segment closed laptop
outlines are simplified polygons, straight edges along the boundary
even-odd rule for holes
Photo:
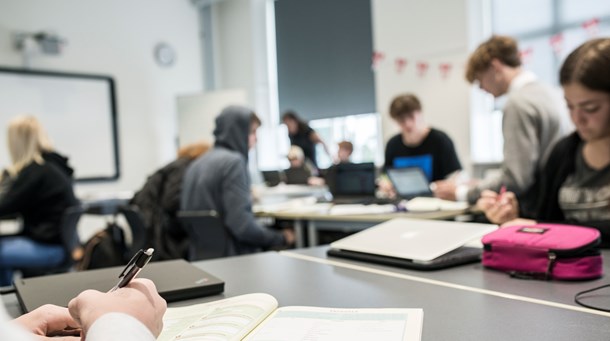
[[[480,260],[481,249],[462,247],[467,243],[497,229],[497,225],[458,222],[396,218],[334,242],[331,245],[328,255],[355,259],[408,268],[426,270],[431,270]]]
[[[53,304],[66,307],[71,299],[75,297],[81,292],[88,289],[94,289],[99,291],[106,292],[118,283],[118,277],[124,267],[114,267],[102,269],[22,279],[15,282],[16,294],[23,311],[28,312],[45,304]],[[224,291],[224,282],[199,268],[183,260],[171,260],[150,263],[141,271],[138,277],[151,279],[155,284],[160,295],[168,302],[218,294]]]

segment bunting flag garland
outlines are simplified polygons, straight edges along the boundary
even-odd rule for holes
[[[412,62],[415,57],[411,56],[389,55],[381,51],[373,51],[372,56],[371,69],[376,72],[380,67],[389,68],[393,66],[394,72],[398,75],[409,75],[405,71],[407,70],[407,66]],[[439,72],[441,79],[446,79],[450,77],[454,67],[465,68],[466,66],[459,62],[455,63],[445,62],[436,63],[423,59],[414,62],[416,75],[420,78],[424,78],[428,73],[430,67],[438,67]],[[568,44],[572,46],[572,40],[566,41],[566,37],[562,31],[549,37],[548,42],[553,52],[557,56],[562,55]],[[599,18],[592,18],[581,23],[581,27],[590,39],[599,35],[601,22]],[[519,51],[520,58],[523,64],[530,64],[534,60],[534,47],[530,46]],[[392,61],[394,63],[384,63],[385,60]]]

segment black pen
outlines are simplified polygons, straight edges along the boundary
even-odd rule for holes
[[[148,248],[146,251],[140,250],[135,254],[124,269],[119,276],[119,282],[108,292],[112,292],[129,284],[132,279],[139,273],[150,260],[154,251],[154,248]]]

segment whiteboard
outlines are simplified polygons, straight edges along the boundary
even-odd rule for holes
[[[8,123],[13,117],[23,114],[36,116],[45,128],[54,147],[58,152],[68,157],[70,164],[75,170],[75,179],[80,182],[91,181],[113,180],[119,178],[119,162],[116,117],[116,107],[114,82],[112,78],[105,76],[0,68],[0,167],[7,167],[10,163],[6,140]]]

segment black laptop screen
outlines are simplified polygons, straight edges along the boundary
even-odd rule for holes
[[[334,185],[332,191],[333,197],[342,196],[351,196],[355,195],[374,196],[375,192],[375,167],[373,163],[363,163],[359,164],[340,164],[335,166],[334,175]]]

